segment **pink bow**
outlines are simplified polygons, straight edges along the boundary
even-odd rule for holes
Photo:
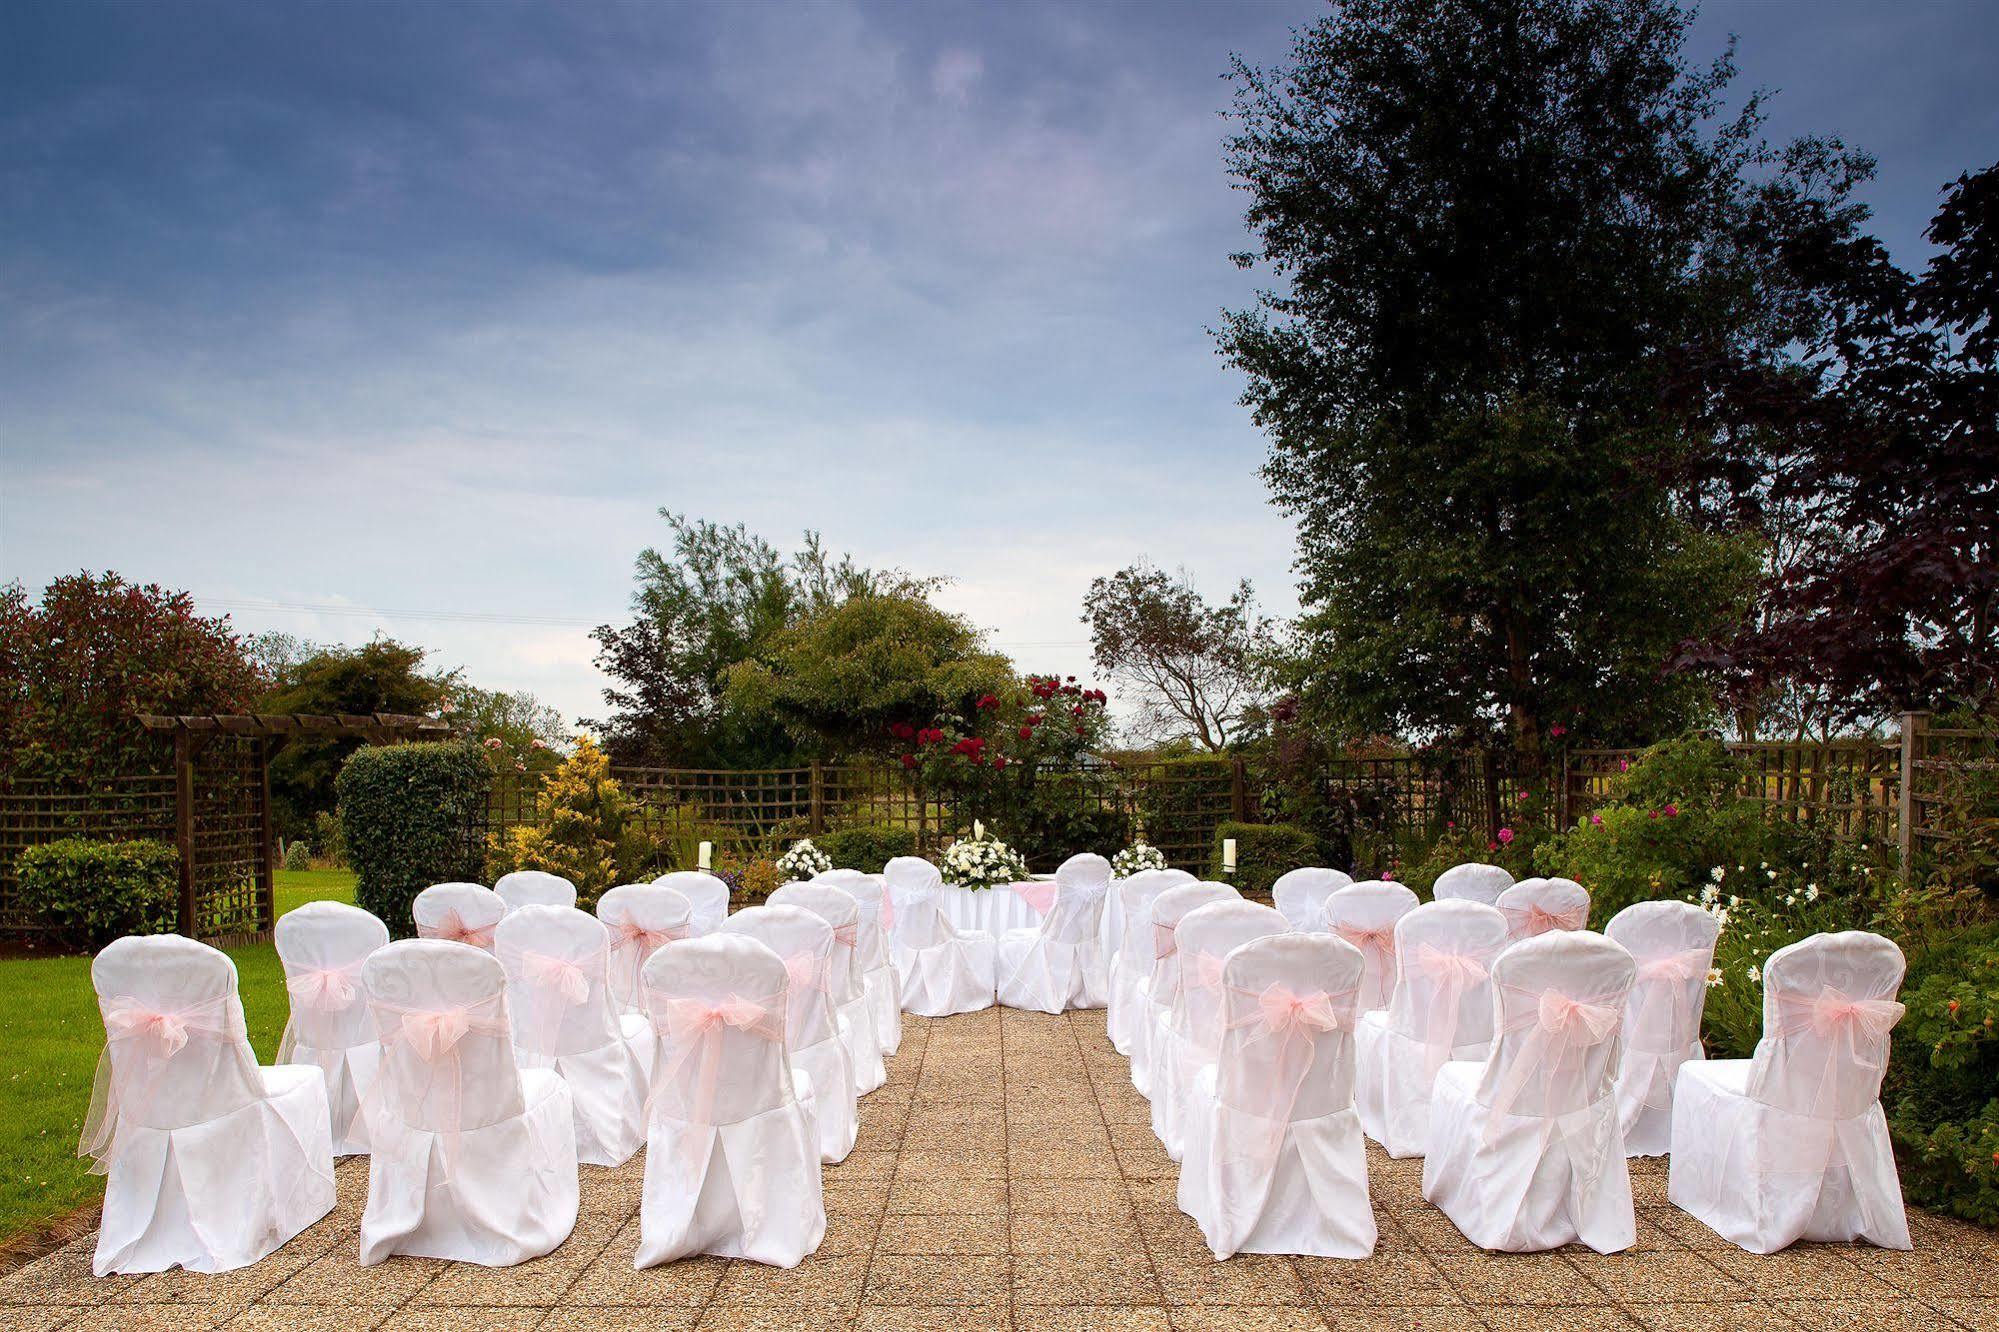
[[[429,1011],[414,1011],[401,1014],[402,1032],[411,1049],[425,1062],[434,1062],[451,1051],[470,1028],[468,1014],[462,1007]]]
[[[1322,1031],[1336,1030],[1341,1025],[1329,994],[1322,990],[1299,995],[1280,984],[1276,984],[1264,991],[1257,1000],[1264,1024],[1273,1034],[1295,1026]]]
[[[1348,925],[1338,925],[1334,932],[1341,938],[1364,950],[1374,950],[1377,954],[1386,956],[1394,944],[1394,926],[1371,928]]]
[[[1598,1044],[1617,1031],[1622,1015],[1615,1006],[1593,1004],[1578,1000],[1553,989],[1540,994],[1538,1005],[1538,1019],[1542,1028],[1552,1035],[1562,1037],[1572,1044]]]
[[[850,922],[833,928],[833,935],[836,945],[843,945],[849,948],[858,947],[858,922]]]
[[[1191,955],[1191,969],[1183,963],[1182,978],[1184,984],[1198,988],[1211,989],[1218,988],[1222,982],[1224,959],[1212,953],[1198,952]]]
[[[327,1012],[343,1011],[352,1005],[357,995],[352,967],[330,967],[326,968],[302,969],[287,976],[286,987],[295,1001],[308,1007]]]
[[[418,932],[421,937],[460,942],[489,951],[493,948],[495,925],[490,925],[476,927],[468,924],[455,909],[448,909],[436,923],[431,925],[419,925]]]
[[[1587,921],[1587,908],[1578,907],[1560,911],[1551,910],[1538,903],[1532,903],[1524,908],[1514,907],[1503,910],[1515,938],[1534,937],[1556,930],[1574,931],[1583,929]]]
[[[1053,907],[1057,891],[1057,884],[1051,881],[1026,881],[1011,885],[1012,891],[1020,897],[1039,915],[1046,915]]]
[[[743,1029],[752,1029],[767,1016],[764,1007],[749,999],[733,995],[719,1000],[711,1001],[687,997],[671,997],[664,1002],[668,1025],[676,1036],[686,1037],[698,1036],[725,1025]]]
[[[1681,952],[1662,955],[1641,961],[1637,967],[1636,980],[1640,983],[1665,982],[1684,984],[1706,972],[1711,954],[1707,949],[1694,949]]]
[[[800,952],[786,956],[783,961],[793,989],[807,988],[818,989],[819,968],[817,956],[810,952]]]
[[[589,981],[582,967],[570,959],[532,952],[523,952],[520,957],[528,979],[535,985],[557,989],[569,1004],[581,1004],[588,998],[590,991]]]
[[[686,927],[668,927],[652,929],[629,917],[617,922],[616,927],[618,946],[633,945],[649,954],[665,944],[688,937]]]
[[[143,1038],[153,1040],[162,1057],[170,1058],[185,1047],[189,1039],[189,1021],[181,1014],[148,1009],[131,1002],[126,1002],[105,1012],[104,1020],[112,1038],[118,1040]]]
[[[1840,1028],[1877,1042],[1884,1039],[1906,1012],[1906,1006],[1897,1001],[1874,999],[1853,1000],[1832,987],[1825,987],[1812,1005],[1810,1021],[1814,1033],[1822,1037],[1832,1036]]]
[[[1486,967],[1475,958],[1468,955],[1439,949],[1426,943],[1418,945],[1415,958],[1416,965],[1427,977],[1440,983],[1472,984],[1485,980],[1489,974]]]
[[[1153,928],[1154,956],[1157,961],[1173,955],[1177,952],[1177,934],[1175,925],[1154,921]]]

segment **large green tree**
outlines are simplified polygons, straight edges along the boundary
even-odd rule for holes
[[[1531,746],[1554,726],[1622,740],[1678,728],[1713,713],[1712,692],[1694,676],[1665,673],[1677,645],[1736,623],[1757,570],[1757,542],[1711,523],[1688,476],[1713,444],[1661,407],[1660,367],[1675,349],[1695,342],[1781,346],[1813,312],[1785,298],[1783,277],[1744,241],[1755,201],[1767,192],[1838,199],[1868,167],[1831,143],[1772,153],[1761,140],[1757,100],[1723,114],[1731,57],[1697,68],[1682,57],[1689,16],[1665,0],[1345,0],[1299,36],[1290,64],[1267,70],[1239,63],[1229,165],[1250,197],[1247,220],[1258,247],[1236,259],[1271,279],[1254,306],[1225,317],[1220,348],[1249,378],[1245,400],[1273,443],[1265,472],[1279,503],[1296,518],[1305,615],[1292,684],[1324,720],[1345,731],[1474,736],[1505,730]]]

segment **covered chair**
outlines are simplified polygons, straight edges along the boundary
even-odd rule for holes
[[[1178,1183],[1178,1206],[1194,1219],[1217,1259],[1244,1252],[1364,1259],[1374,1250],[1378,1231],[1369,1196],[1365,1141],[1353,1105],[1355,1058],[1352,1036],[1363,963],[1357,949],[1328,934],[1296,932],[1254,939],[1235,948],[1223,962],[1221,1040],[1216,1060],[1190,1084],[1185,1114],[1185,1159]]]
[[[643,1010],[641,975],[644,963],[665,943],[692,937],[692,905],[677,891],[653,882],[616,885],[599,896],[595,913],[609,933],[611,993],[620,1015],[620,1028],[649,1084],[655,1052],[653,1027]]]
[[[326,1083],[317,1067],[300,1063],[260,1069],[247,1039],[234,965],[224,953],[176,934],[117,939],[95,957],[90,971],[107,1037],[78,1151],[93,1158],[92,1173],[106,1175],[105,1198],[93,1263],[94,1274],[159,1272],[176,1266],[199,1273],[217,1273],[254,1264],[328,1213],[336,1201]]]
[[[937,867],[919,857],[898,857],[888,862],[883,876],[895,919],[890,937],[892,961],[902,986],[902,1011],[932,1018],[993,1007],[995,994],[995,957],[993,936],[982,931],[956,930],[942,913],[939,902],[942,880]]]
[[[574,884],[565,877],[539,870],[520,870],[503,875],[493,887],[509,912],[528,906],[549,906],[575,908],[577,901],[577,891]]]
[[[419,938],[461,942],[491,953],[496,926],[507,912],[506,905],[493,890],[474,883],[453,882],[432,885],[421,890],[412,901],[412,918]]]
[[[726,882],[710,872],[697,871],[675,871],[659,876],[653,882],[680,893],[689,901],[692,911],[693,938],[717,931],[729,913],[730,889]]]
[[[1129,1056],[1139,1039],[1138,1024],[1149,1012],[1146,996],[1153,958],[1151,922],[1151,905],[1165,889],[1194,880],[1182,870],[1144,870],[1116,882],[1112,888],[1112,898],[1118,905],[1118,932],[1111,967],[1111,983],[1107,1009],[1107,1035],[1115,1050]]]
[[[1356,1106],[1364,1129],[1392,1158],[1423,1156],[1429,1133],[1431,1087],[1438,1072],[1450,1059],[1483,1059],[1491,1041],[1493,1006],[1489,969],[1506,944],[1506,921],[1496,908],[1461,900],[1425,904],[1403,916],[1396,926],[1397,980],[1387,1008],[1363,1014],[1357,1032]]]
[[[1432,886],[1433,900],[1468,900],[1496,906],[1501,894],[1515,883],[1513,875],[1501,866],[1469,861],[1452,867],[1439,875]]]
[[[1290,870],[1279,876],[1272,887],[1273,905],[1287,919],[1292,929],[1307,932],[1325,930],[1324,911],[1326,901],[1332,893],[1352,883],[1351,876],[1340,870],[1322,867],[1302,867]]]
[[[1555,930],[1576,931],[1587,929],[1590,909],[1590,895],[1582,886],[1572,880],[1557,878],[1530,878],[1515,884],[1501,892],[1497,906],[1507,920],[1509,942],[1516,942]]]
[[[1153,960],[1134,1025],[1137,1037],[1129,1056],[1134,1087],[1149,1098],[1157,1094],[1161,1032],[1169,1021],[1179,990],[1180,957],[1178,953],[1177,926],[1189,912],[1214,902],[1242,900],[1234,886],[1209,880],[1172,886],[1152,899],[1149,933]]]
[[[1394,988],[1396,973],[1395,924],[1420,904],[1414,892],[1400,883],[1375,880],[1351,884],[1335,891],[1324,902],[1324,928],[1360,949],[1366,964],[1359,1000],[1361,1012],[1385,1008]]]
[[[665,945],[648,961],[644,974],[647,1011],[657,1033],[661,1060],[647,1112],[647,1149],[636,1269],[704,1253],[786,1267],[795,1266],[818,1247],[826,1231],[819,1142],[809,1097],[802,1099],[786,1051],[788,971],[782,958],[754,937],[725,933]]]
[[[1604,933],[1632,954],[1638,969],[1625,1011],[1622,1056],[1616,1084],[1620,1119],[1627,1156],[1652,1156],[1665,1154],[1670,1147],[1672,1098],[1678,1071],[1683,1062],[1705,1058],[1700,1035],[1709,975],[1720,928],[1719,920],[1690,902],[1663,900],[1637,903],[1616,913]]]
[[[1879,1092],[1890,1051],[1890,1032],[1906,1011],[1895,997],[1904,975],[1904,957],[1892,941],[1869,932],[1819,934],[1777,950],[1764,967],[1764,1034],[1752,1059],[1688,1062],[1681,1065],[1673,1101],[1669,1200],[1729,1240],[1752,1253],[1773,1253],[1799,1241],[1840,1243],[1859,1240],[1904,1251],[1912,1247],[1897,1171]]]
[[[1052,906],[1038,925],[1008,931],[996,941],[996,1002],[1007,1007],[1053,1013],[1074,1009],[1105,1007],[1108,1002],[1110,965],[1102,942],[1102,918],[1110,885],[1111,865],[1104,857],[1088,853],[1070,857],[1056,871]]]
[[[367,1267],[398,1253],[504,1267],[550,1253],[572,1232],[578,1211],[578,1178],[570,1090],[554,1070],[517,1067],[510,1029],[504,968],[493,956],[444,939],[394,942],[372,955],[362,970],[370,1009],[384,1048],[381,1068],[364,1110],[371,1151],[368,1197],[361,1221],[359,1262]]]
[[[569,1088],[575,1120],[576,1156],[584,1164],[615,1166],[627,1161],[644,1141],[645,1070],[622,1028],[609,986],[611,946],[608,931],[597,918],[571,907],[527,906],[508,914],[497,930],[496,953],[507,975],[507,999],[517,1057],[522,1068],[554,1070]]]
[[[839,1035],[830,978],[834,947],[833,928],[815,913],[800,906],[766,904],[732,913],[718,933],[753,938],[776,952],[787,970],[787,1048],[792,1068],[801,1075],[798,1096],[812,1100],[821,1162],[836,1163],[851,1153],[858,1136],[858,1100],[849,1050]]]
[[[324,1074],[333,1131],[334,1156],[365,1153],[367,1148],[358,1113],[378,1066],[380,1048],[366,1007],[360,972],[368,956],[390,941],[386,925],[369,912],[341,902],[315,900],[280,916],[274,931],[274,945],[284,971],[291,1013],[276,1055],[280,1064],[313,1065]]]
[[[1167,868],[1159,870],[1142,870],[1122,878],[1113,876],[1103,915],[1102,936],[1114,981],[1127,927],[1122,894],[1122,885],[1142,876],[1159,876],[1158,881],[1169,884],[1195,882],[1196,876],[1184,870]]]
[[[867,1010],[872,1020],[878,1048],[883,1056],[892,1056],[901,1046],[901,984],[891,958],[887,932],[893,923],[893,909],[881,876],[854,870],[835,870],[815,876],[814,882],[830,882],[854,898],[859,909],[857,964],[861,969]]]
[[[1223,961],[1236,947],[1251,940],[1287,932],[1289,927],[1283,916],[1272,908],[1245,901],[1224,899],[1199,906],[1180,919],[1175,931],[1178,962],[1176,987],[1171,1007],[1157,1019],[1152,1068],[1151,1124],[1169,1156],[1181,1159],[1185,1103],[1193,1080],[1218,1057],[1224,1021]]]
[[[1635,1217],[1614,1091],[1623,1011],[1636,970],[1631,957],[1619,944],[1589,931],[1554,931],[1510,946],[1493,965],[1497,1032],[1490,1055],[1482,1062],[1451,1062],[1437,1076],[1432,1095],[1432,1121],[1423,1175],[1424,1197],[1445,1212],[1464,1235],[1482,1248],[1512,1252],[1542,1251],[1578,1242],[1600,1253],[1616,1252],[1635,1243]]]
[[[878,1089],[886,1080],[886,1071],[865,989],[865,973],[861,951],[860,910],[857,899],[842,888],[830,883],[794,882],[783,885],[770,896],[768,904],[797,906],[814,912],[833,929],[834,941],[830,969],[830,995],[835,1008],[839,1036],[848,1048],[857,1093],[864,1096]]]

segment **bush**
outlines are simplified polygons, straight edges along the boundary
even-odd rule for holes
[[[620,880],[621,855],[628,861],[650,861],[654,850],[648,840],[633,837],[630,821],[632,802],[619,782],[611,777],[607,755],[586,737],[578,741],[575,751],[547,779],[540,791],[541,823],[515,826],[492,838],[487,868],[494,878],[514,870],[540,870],[566,877],[578,890],[578,906],[589,910],[597,896]]]
[[[94,950],[124,935],[167,933],[177,928],[179,861],[175,847],[157,840],[105,841],[82,838],[67,838],[26,848],[16,859],[17,899],[26,912],[49,925],[67,945]]]
[[[1215,880],[1232,882],[1242,893],[1268,892],[1278,877],[1292,869],[1316,863],[1318,842],[1309,830],[1292,824],[1256,824],[1228,821],[1218,825],[1208,877]],[[1222,842],[1233,838],[1237,844],[1237,870],[1231,878],[1222,873]]]
[[[889,859],[916,855],[917,841],[913,830],[887,825],[843,827],[817,838],[817,845],[838,867],[858,870],[868,873],[881,873]]]
[[[431,883],[477,879],[483,854],[473,832],[484,820],[489,773],[485,761],[469,742],[439,742],[365,747],[348,756],[335,783],[342,828],[356,880],[356,903],[380,918],[401,938],[413,932],[409,905],[416,894]]]
[[[284,870],[294,872],[310,870],[312,860],[310,846],[302,839],[296,839],[286,844],[281,865]]]
[[[1901,997],[1909,1011],[1897,1028],[1884,1096],[1907,1200],[1989,1226],[1999,1222],[1999,1067],[1999,922],[1988,922],[1912,959]]]
[[[1744,767],[1719,741],[1704,737],[1692,736],[1656,743],[1643,751],[1628,770],[1612,781],[1611,794],[1617,804],[1652,809],[1673,805],[1681,809],[1719,809],[1740,799]]]
[[[349,863],[344,833],[339,816],[335,812],[321,811],[314,816],[309,848],[310,854],[330,868],[347,868]]]
[[[716,855],[712,872],[729,886],[731,911],[760,903],[785,882],[787,877],[767,858],[725,850]]]

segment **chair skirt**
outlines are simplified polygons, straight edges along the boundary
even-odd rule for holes
[[[874,1015],[864,991],[862,995],[838,1009],[838,1018],[841,1037],[847,1048],[855,1079],[856,1095],[866,1095],[878,1089],[886,1082],[887,1074],[876,1030]]]
[[[963,931],[922,948],[896,948],[894,966],[901,979],[901,1008],[905,1012],[929,1018],[987,1009],[994,1005],[995,977],[994,941],[991,935],[975,931]]]
[[[858,1121],[851,1059],[844,1041],[836,1034],[803,1049],[792,1052],[791,1061],[794,1070],[811,1089],[814,1105],[814,1116],[821,1162],[829,1164],[844,1160],[852,1151],[858,1136]]]
[[[1705,1060],[1703,1048],[1697,1040],[1686,1048],[1664,1053],[1623,1048],[1616,1092],[1627,1157],[1666,1155],[1671,1146],[1672,1096],[1679,1069],[1687,1062]]]
[[[1363,1014],[1356,1028],[1356,1070],[1355,1103],[1365,1134],[1382,1146],[1391,1159],[1424,1156],[1429,1133],[1432,1081],[1426,1045],[1388,1026],[1386,1009]],[[1454,1060],[1484,1059],[1487,1049],[1485,1042],[1457,1047],[1451,1053]]]
[[[899,1051],[902,1033],[901,981],[892,965],[885,964],[866,973],[865,987],[869,1012],[872,1018],[881,1054],[885,1057],[893,1056]]]
[[[823,1203],[820,1150],[810,1101],[791,1101],[739,1122],[722,1125],[692,1124],[660,1114],[649,1124],[639,1243],[633,1266],[640,1269],[697,1254],[710,1254],[790,1268],[818,1249],[828,1224]]]
[[[323,1049],[295,1043],[286,1062],[292,1065],[317,1067],[324,1076],[333,1135],[332,1148],[335,1157],[363,1154],[367,1152],[365,1128],[358,1115],[380,1063],[380,1044],[372,1041],[345,1049]]]
[[[1044,939],[1038,926],[1007,931],[998,938],[996,948],[996,1000],[1001,1006],[1050,1013],[1107,1006],[1110,972],[1102,945],[1095,936],[1076,942]]]
[[[644,1110],[647,1088],[645,1072],[622,1032],[617,1040],[597,1050],[552,1057],[522,1052],[516,1055],[521,1068],[551,1070],[563,1079],[570,1091],[574,1116],[577,1160],[585,1165],[618,1166],[630,1159],[645,1142]]]

